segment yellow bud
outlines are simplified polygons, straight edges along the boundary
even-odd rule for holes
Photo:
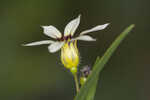
[[[86,83],[87,78],[85,77],[80,77],[80,84],[83,85],[84,85],[85,81]]]
[[[68,40],[61,49],[61,61],[66,68],[70,69],[74,67],[77,67],[79,63],[79,53],[77,47],[77,41],[75,40],[76,41],[72,41]]]

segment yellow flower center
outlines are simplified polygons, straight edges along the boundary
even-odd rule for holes
[[[77,40],[73,41],[67,40],[63,47],[61,49],[61,60],[63,64],[66,68],[71,69],[78,66],[79,62],[79,54],[77,46]]]

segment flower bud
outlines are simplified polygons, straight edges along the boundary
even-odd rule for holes
[[[61,49],[61,61],[63,65],[67,68],[71,70],[73,67],[77,67],[79,63],[79,53],[77,47],[77,41],[76,40],[74,41],[69,41],[71,40],[67,41]]]
[[[79,70],[81,71],[80,82],[81,86],[84,85],[85,81],[86,83],[87,78],[91,72],[91,70],[89,66],[87,65],[88,66],[84,66],[83,69]]]
[[[87,78],[85,77],[80,77],[80,82],[81,86],[84,85],[85,81],[86,83]]]

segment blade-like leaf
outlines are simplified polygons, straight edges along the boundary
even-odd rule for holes
[[[96,62],[94,66],[93,67],[92,73],[89,76],[86,83],[81,87],[80,92],[76,95],[75,100],[93,100],[94,98],[95,93],[96,89],[97,82],[99,75],[99,74],[102,70],[104,67],[104,66],[108,61],[114,52],[122,41],[128,34],[132,29],[133,29],[134,25],[131,25],[123,31],[116,39],[107,50],[104,54],[101,59],[96,60]]]
[[[89,89],[89,91],[87,95],[86,100],[94,100],[95,92],[96,92],[96,88],[98,80],[98,76],[99,76],[98,74],[93,83],[93,84]],[[99,55],[96,60],[94,65],[96,65],[98,62],[100,58]]]

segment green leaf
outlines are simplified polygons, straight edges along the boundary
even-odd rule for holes
[[[89,89],[89,91],[87,95],[86,100],[94,100],[95,92],[96,92],[96,88],[98,80],[98,78],[99,74],[95,79],[92,85]],[[100,58],[99,55],[96,60],[94,65],[96,65],[98,62]]]
[[[94,98],[96,90],[97,83],[99,76],[100,73],[104,67],[104,66],[108,61],[114,52],[122,41],[134,27],[133,23],[132,25],[131,25],[122,32],[111,45],[104,54],[101,58],[100,60],[98,57],[93,67],[92,73],[89,76],[86,83],[81,87],[80,92],[78,92],[75,98],[75,100],[94,100]]]

